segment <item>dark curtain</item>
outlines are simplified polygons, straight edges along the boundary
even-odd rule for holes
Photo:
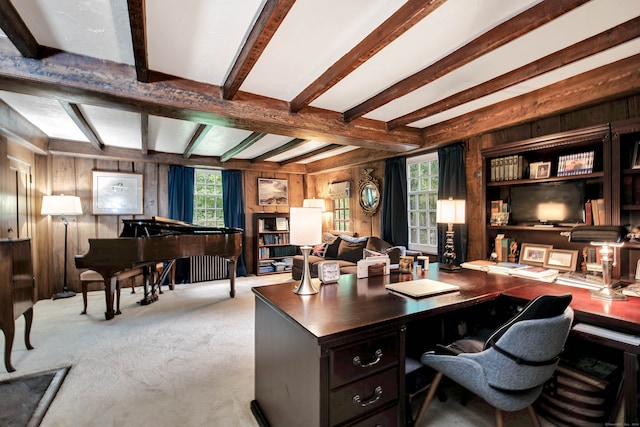
[[[223,207],[225,226],[239,228],[243,229],[242,236],[242,246],[245,247],[244,243],[245,239],[245,216],[244,197],[242,189],[242,172],[237,170],[222,170],[223,200]],[[237,261],[236,272],[236,276],[248,276],[243,253],[242,252]]]
[[[408,247],[408,227],[407,204],[407,190],[406,157],[399,157],[386,160],[383,186],[382,209],[382,219],[381,238],[386,241],[394,245]]]
[[[450,198],[466,200],[465,150],[463,143],[457,143],[438,149],[439,174],[438,199],[446,199]],[[456,259],[455,265],[458,265],[466,260],[467,246],[467,224],[453,224]],[[438,259],[440,263],[445,261],[443,256],[445,243],[445,236],[447,228],[447,224],[438,224]],[[474,207],[466,205],[466,209],[467,215],[474,211]]]
[[[195,177],[194,169],[181,166],[170,166],[168,184],[168,193],[169,201],[168,205],[169,211],[169,218],[182,221],[189,222],[193,222],[194,175]],[[175,283],[190,283],[190,277],[189,258],[185,258],[176,260],[175,279]]]

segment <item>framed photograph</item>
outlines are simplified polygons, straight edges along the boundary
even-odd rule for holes
[[[258,204],[261,206],[288,206],[288,181],[285,179],[270,179],[258,178]]]
[[[112,172],[102,171],[92,171],[91,194],[91,214],[96,215],[142,215],[144,210],[143,201],[143,175],[135,173]]]
[[[541,245],[525,243],[521,244],[519,263],[524,264],[538,266],[543,266],[547,258],[548,251],[552,249],[552,245]]]
[[[278,231],[287,231],[288,229],[288,218],[278,217],[276,219],[275,217],[276,229]]]
[[[547,254],[547,257],[543,267],[547,268],[556,269],[562,271],[575,271],[576,269],[578,255],[579,251],[577,250],[570,250],[550,249]]]
[[[639,140],[635,142],[634,146],[634,150],[632,162],[632,168],[635,169],[640,169],[640,140]]]
[[[640,258],[637,262],[636,270],[635,275],[635,280],[640,280]]]
[[[537,165],[535,177],[537,179],[545,178],[549,178],[550,176],[551,166],[551,162],[541,162]]]

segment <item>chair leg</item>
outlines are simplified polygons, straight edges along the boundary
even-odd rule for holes
[[[427,395],[420,408],[416,417],[414,421],[414,425],[417,425],[421,419],[434,396],[437,390],[439,384],[443,376],[442,372],[438,372],[435,376],[432,382]]]
[[[532,404],[526,408],[528,411],[534,427],[541,427],[541,425],[538,417]]]
[[[495,415],[496,427],[501,427],[505,426],[503,424],[502,412],[500,409],[496,408],[495,409]]]

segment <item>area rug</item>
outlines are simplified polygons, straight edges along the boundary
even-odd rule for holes
[[[39,426],[49,406],[55,397],[70,367],[63,368],[12,379],[0,382],[0,426],[7,427],[21,427],[25,426],[32,427]]]

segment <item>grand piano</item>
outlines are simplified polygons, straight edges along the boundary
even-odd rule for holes
[[[118,238],[101,238],[89,239],[89,251],[83,255],[76,255],[75,264],[77,268],[88,268],[96,271],[104,277],[106,309],[105,317],[108,321],[114,317],[114,296],[116,289],[116,273],[132,268],[145,267],[149,274],[145,273],[145,302],[152,302],[155,298],[155,288],[159,286],[169,268],[167,268],[151,282],[151,296],[147,290],[147,282],[155,268],[150,268],[160,262],[171,262],[176,259],[196,256],[217,255],[227,260],[229,264],[230,290],[230,298],[235,297],[235,280],[236,262],[242,251],[242,229],[206,227],[154,216],[152,219],[123,220],[123,230]]]

